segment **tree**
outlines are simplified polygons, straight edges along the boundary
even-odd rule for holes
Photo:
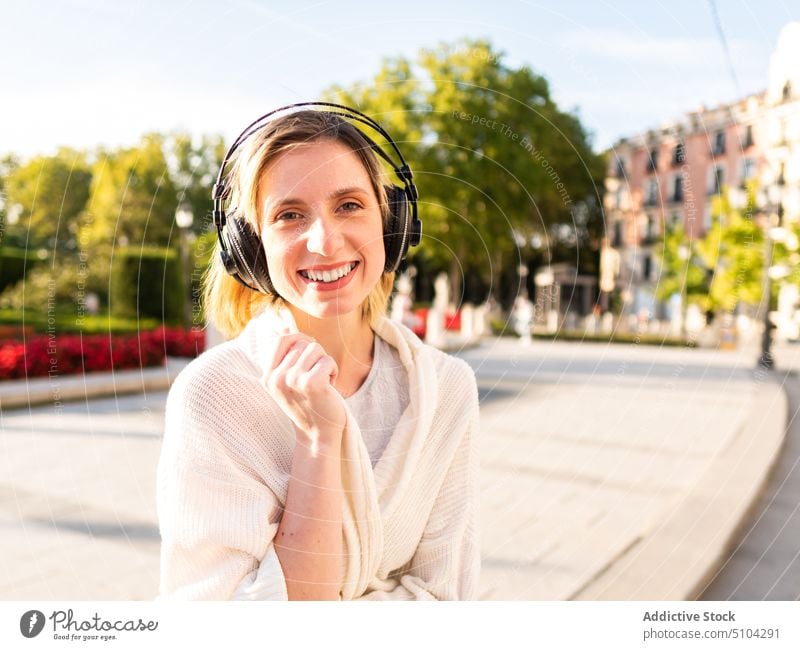
[[[201,235],[213,225],[211,192],[226,149],[223,139],[220,135],[204,135],[198,141],[189,134],[184,132],[170,134],[166,139],[167,157],[178,201],[187,203],[191,206],[194,217],[191,229],[196,235]]]
[[[534,233],[548,234],[553,224],[566,224],[575,229],[573,217],[576,206],[581,204],[584,233],[591,233],[598,218],[600,201],[591,199],[602,185],[604,166],[602,158],[591,151],[588,135],[576,116],[560,110],[551,98],[547,81],[526,67],[512,68],[503,63],[504,53],[496,52],[486,40],[463,40],[451,46],[446,44],[421,52],[415,68],[405,58],[386,59],[373,82],[344,89],[335,86],[325,96],[357,107],[382,122],[408,155],[420,193],[420,208],[424,225],[423,246],[411,253],[449,266],[455,296],[465,267],[477,268],[494,287],[503,266],[520,264],[519,242],[529,241]]]
[[[4,187],[6,209],[14,205],[20,207],[18,229],[26,234],[25,243],[29,248],[75,249],[79,216],[86,206],[92,176],[84,152],[61,148],[55,156],[37,156],[25,164],[13,167],[6,177]]]
[[[82,242],[100,249],[110,249],[113,245],[134,246],[165,246],[174,243],[174,220],[177,198],[164,153],[164,137],[157,134],[147,134],[138,147],[100,153],[94,167],[94,173],[88,207],[83,219],[81,236]]]
[[[660,271],[654,297],[661,301],[668,301],[675,293],[687,297],[682,302],[704,304],[708,293],[707,275],[700,259],[698,259],[695,242],[687,236],[685,229],[682,224],[667,227],[657,253],[660,264]]]
[[[712,226],[697,246],[697,250],[706,268],[711,273],[710,284],[705,306],[708,311],[732,311],[741,303],[753,306],[758,305],[761,299],[764,258],[764,232],[752,219],[756,211],[755,194],[753,188],[748,191],[746,205],[742,210],[733,209],[726,187],[721,194],[715,198],[712,204]]]

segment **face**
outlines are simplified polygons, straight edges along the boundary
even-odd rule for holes
[[[355,153],[344,144],[332,141],[322,141],[300,146],[280,155],[267,166],[259,184],[261,230],[271,279],[278,293],[294,308],[316,318],[327,318],[360,312],[361,305],[380,279],[385,263],[381,210],[368,173]]]

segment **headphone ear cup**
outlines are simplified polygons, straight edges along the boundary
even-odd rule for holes
[[[269,294],[277,294],[269,276],[265,253],[261,240],[249,224],[242,218],[234,215],[227,218],[225,231],[228,242],[228,260],[223,253],[223,262],[231,275],[238,275],[245,284],[258,291]],[[235,268],[235,272],[231,272],[231,268]]]
[[[395,185],[386,185],[385,189],[387,196],[389,211],[389,218],[384,231],[384,241],[386,258],[385,267],[385,272],[392,272],[396,271],[408,248],[409,207],[406,192],[403,188]]]

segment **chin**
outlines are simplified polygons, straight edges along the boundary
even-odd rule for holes
[[[355,304],[348,303],[346,304],[333,302],[322,304],[317,303],[312,305],[300,303],[292,305],[297,309],[316,319],[324,319],[340,317],[355,313],[360,315],[362,302]]]

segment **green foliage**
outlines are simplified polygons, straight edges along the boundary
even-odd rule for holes
[[[334,86],[326,97],[356,106],[377,119],[399,141],[414,171],[420,193],[420,209],[424,224],[423,245],[411,255],[428,257],[436,267],[449,262],[453,279],[460,264],[481,269],[494,287],[505,257],[516,268],[519,256],[517,238],[524,242],[535,232],[549,232],[553,225],[562,224],[575,231],[574,213],[580,206],[581,222],[573,246],[599,233],[600,213],[596,192],[602,187],[605,168],[602,158],[591,151],[589,136],[575,115],[561,111],[552,99],[547,81],[526,67],[512,68],[504,63],[504,56],[484,40],[465,40],[421,52],[415,67],[403,58],[385,60],[374,80],[346,90]]]
[[[45,246],[51,248],[74,248],[79,216],[84,209],[87,201],[92,176],[84,153],[68,149],[62,149],[54,156],[38,156],[23,165],[13,164],[4,181],[6,210],[11,206],[20,206],[19,222],[13,228],[25,235],[25,245],[33,247]]]
[[[5,289],[23,279],[25,276],[33,267],[42,262],[42,257],[38,255],[37,251],[27,250],[23,248],[16,248],[4,246],[0,248],[0,292],[4,291]]]
[[[775,242],[773,252],[773,265],[783,267],[788,271],[788,275],[783,278],[782,282],[800,285],[800,253],[798,253],[798,247],[800,244],[800,224],[794,223],[784,227],[785,238]],[[780,286],[776,282],[773,288],[777,291]]]
[[[112,262],[111,283],[109,303],[109,312],[113,317],[134,318],[154,318],[166,324],[178,324],[182,322],[184,305],[183,280],[180,264],[180,257],[174,249],[151,247],[127,247],[115,249]]]
[[[198,140],[191,137],[188,133],[180,132],[169,135],[165,141],[166,154],[179,203],[188,203],[194,215],[191,231],[198,235],[208,231],[212,224],[211,203],[211,194],[218,170],[225,152],[225,144],[221,136],[204,135]]]
[[[746,206],[741,210],[736,210],[731,205],[726,189],[722,194],[714,199],[712,206],[712,227],[697,245],[697,251],[706,269],[713,272],[705,305],[706,309],[732,311],[739,302],[756,306],[761,301],[764,260],[764,233],[754,221],[753,216],[756,212],[754,191],[749,192]]]
[[[88,315],[78,318],[72,313],[55,312],[53,321],[49,324],[47,315],[37,311],[10,309],[0,309],[0,325],[22,325],[29,327],[38,332],[46,332],[50,327],[61,333],[79,333],[90,334],[111,333],[115,334],[134,333],[145,330],[154,329],[161,324],[157,319],[136,319],[112,318],[108,314]]]
[[[54,311],[77,313],[79,304],[85,299],[87,292],[91,290],[88,283],[89,271],[87,266],[81,266],[77,258],[69,256],[52,258],[52,256],[38,261],[36,265],[28,270],[24,278],[4,290],[0,296],[0,308],[30,311],[39,311],[46,314]]]
[[[88,208],[81,225],[81,241],[110,250],[111,246],[167,246],[176,236],[174,222],[178,199],[173,182],[170,176],[164,152],[164,137],[157,134],[149,134],[144,137],[138,147],[102,153],[95,164]]]
[[[696,251],[696,243],[688,237],[682,224],[667,228],[657,253],[660,263],[660,273],[655,295],[658,300],[665,301],[675,294],[681,294],[687,297],[687,303],[704,303],[708,290],[706,279],[706,274],[699,262]]]

